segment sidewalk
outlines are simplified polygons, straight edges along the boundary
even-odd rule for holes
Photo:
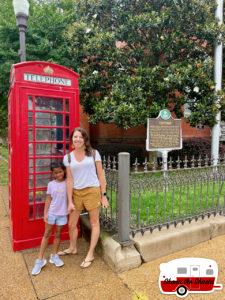
[[[180,299],[176,296],[164,295],[160,294],[158,286],[159,267],[160,263],[174,259],[189,256],[211,258],[217,261],[219,268],[219,275],[218,282],[224,285],[224,290],[208,294],[189,295],[186,299],[213,300],[220,300],[225,299],[225,236],[221,236],[188,249],[164,257],[151,262],[142,264],[139,268],[118,274],[115,273],[102,261],[100,252],[95,255],[96,259],[91,267],[83,270],[79,266],[84,257],[84,254],[88,246],[87,242],[83,239],[79,239],[78,248],[79,254],[75,256],[70,256],[64,257],[65,265],[61,268],[57,268],[48,263],[41,273],[35,277],[30,274],[38,249],[31,249],[19,252],[13,252],[11,248],[9,228],[9,220],[7,208],[7,186],[0,187],[0,249],[1,253],[0,264],[0,300],[33,300],[37,299],[68,300],[80,299],[85,300],[124,300],[128,299],[137,300],[153,300]],[[66,249],[68,241],[61,246]],[[49,256],[49,249],[46,255]]]

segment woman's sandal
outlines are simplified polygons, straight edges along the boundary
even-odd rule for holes
[[[70,249],[64,249],[66,250],[59,251],[57,254],[60,256],[69,255],[73,255],[77,254],[77,251],[75,251],[71,252]]]
[[[80,267],[83,268],[87,268],[91,265],[94,260],[94,258],[90,260],[85,260],[81,263]]]

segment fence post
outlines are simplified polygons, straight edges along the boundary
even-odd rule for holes
[[[130,184],[130,180],[129,176],[130,172],[130,154],[125,152],[122,152],[118,154],[118,163],[119,161],[118,168],[118,201],[117,205],[118,209],[118,241],[121,245],[126,246],[133,244],[133,242],[130,238]]]

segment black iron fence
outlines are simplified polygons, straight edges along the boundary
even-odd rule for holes
[[[160,230],[164,226],[169,227],[172,225],[176,226],[179,223],[190,222],[193,220],[203,219],[218,214],[224,214],[225,208],[225,157],[219,159],[217,166],[214,166],[214,161],[207,157],[193,157],[189,161],[186,157],[183,161],[178,158],[176,161],[169,161],[167,167],[160,162],[154,161],[149,162],[146,158],[145,163],[139,164],[137,160],[131,168],[128,153],[119,153],[118,164],[115,158],[111,161],[109,157],[104,163],[106,176],[108,185],[107,188],[110,204],[110,208],[101,212],[101,223],[104,228],[118,233],[118,238],[121,243],[126,243],[129,239],[130,234],[134,235],[138,232],[152,231],[156,228]]]

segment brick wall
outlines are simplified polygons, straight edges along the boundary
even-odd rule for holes
[[[126,130],[118,127],[114,124],[105,124],[101,122],[94,125],[88,123],[88,115],[83,112],[82,106],[80,106],[80,126],[85,128],[89,132],[91,139],[91,143],[94,145],[110,143],[118,143],[133,144],[139,146],[145,147],[146,133],[146,129],[144,126],[140,126],[132,128]],[[190,138],[194,137],[205,138],[210,137],[210,128],[207,127],[202,129],[193,127],[191,127],[183,118],[181,122],[182,128],[183,138]]]
[[[88,115],[84,112],[82,105],[80,105],[80,127],[81,127],[87,130],[88,133],[90,133],[90,128]]]

